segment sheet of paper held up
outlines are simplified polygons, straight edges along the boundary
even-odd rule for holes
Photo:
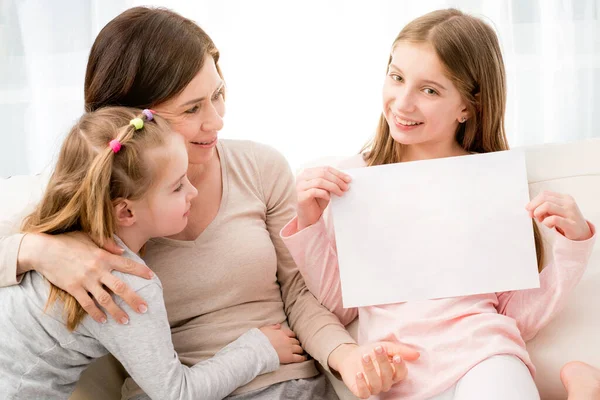
[[[529,196],[524,152],[520,150],[507,151],[346,170],[352,177],[351,189],[341,197],[334,196],[331,205],[335,230],[344,308],[468,295],[539,287],[532,222],[525,209]]]

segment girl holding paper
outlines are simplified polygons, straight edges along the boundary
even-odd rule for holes
[[[418,360],[409,363],[409,373],[405,381],[393,387],[375,387],[379,382],[368,382],[373,392],[382,392],[381,399],[540,399],[533,379],[534,367],[524,346],[561,308],[567,295],[583,275],[595,238],[594,227],[586,221],[572,197],[556,193],[542,193],[525,206],[531,217],[556,232],[552,264],[543,265],[540,234],[536,231],[541,288],[536,289],[347,309],[343,309],[334,232],[328,207],[331,194],[341,196],[349,189],[350,177],[330,166],[304,170],[297,178],[298,205],[297,216],[284,227],[281,234],[311,290],[317,298],[346,324],[360,314],[359,343],[366,343],[383,340],[398,341],[412,346],[422,354]],[[342,169],[508,150],[504,127],[506,92],[504,65],[497,37],[492,28],[479,19],[453,9],[432,12],[409,23],[394,41],[383,88],[383,108],[375,138],[360,154],[342,164]],[[370,363],[369,356],[365,355],[365,364]]]

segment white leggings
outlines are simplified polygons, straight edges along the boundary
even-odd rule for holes
[[[518,357],[509,355],[498,355],[482,361],[465,374],[455,385],[446,391],[430,399],[431,400],[508,400],[540,400],[540,395],[529,370]]]

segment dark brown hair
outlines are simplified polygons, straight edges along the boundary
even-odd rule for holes
[[[86,111],[93,111],[104,106],[124,106],[142,108],[148,108],[168,100],[182,91],[202,68],[207,55],[213,58],[218,72],[222,76],[218,63],[219,53],[211,38],[195,23],[170,10],[160,8],[136,7],[127,10],[109,22],[99,33],[91,49],[86,70],[84,94]]]

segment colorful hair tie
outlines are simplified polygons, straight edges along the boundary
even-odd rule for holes
[[[121,144],[118,139],[114,139],[109,142],[109,146],[113,151],[115,154],[119,152],[121,148]]]
[[[133,125],[135,128],[135,130],[139,130],[143,128],[144,124],[142,119],[140,118],[135,118],[130,121],[130,125]]]
[[[143,115],[147,117],[145,118],[149,121],[152,121],[153,119],[153,117],[154,111],[149,109],[144,109],[142,112]]]

